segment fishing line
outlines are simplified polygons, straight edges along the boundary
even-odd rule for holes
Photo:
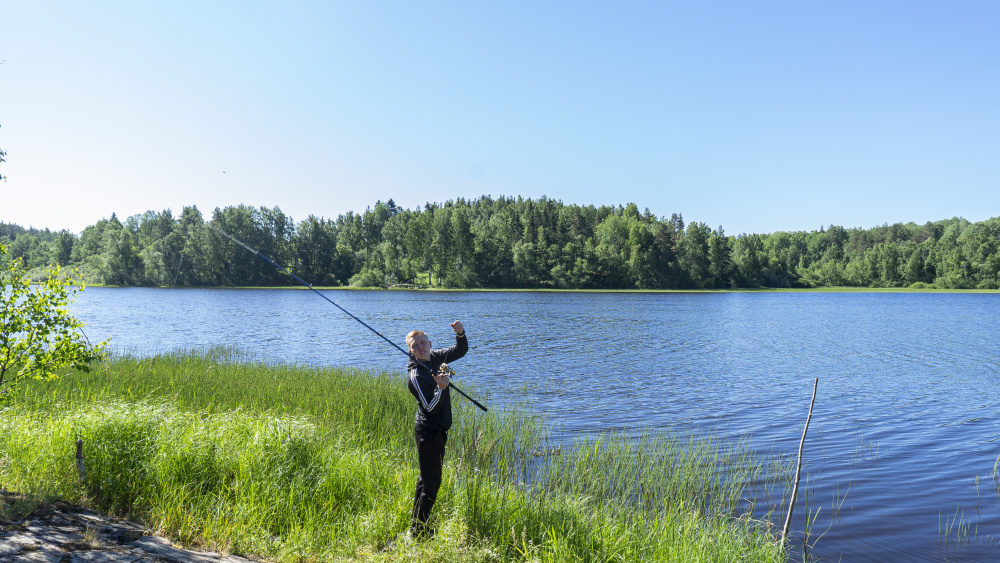
[[[175,275],[175,278],[171,287],[171,289],[174,289],[180,272],[182,261],[183,263],[183,254],[184,256],[183,249],[182,250],[180,255],[180,259],[178,265],[177,271]]]
[[[262,258],[278,269],[287,274],[302,285],[306,287],[333,305],[394,347],[398,350],[412,359],[419,365],[434,373],[430,368],[407,351],[401,348],[394,342],[345,309],[309,284],[267,256],[232,235],[227,233],[214,225],[206,223],[206,225],[248,251]],[[488,408],[473,399],[454,385],[449,383],[450,387],[484,411]],[[449,368],[451,375],[455,372]]]

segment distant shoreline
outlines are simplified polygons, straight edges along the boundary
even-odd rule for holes
[[[635,294],[704,294],[727,293],[947,293],[1000,294],[1000,289],[958,289],[924,288],[917,289],[905,288],[880,288],[844,286],[809,288],[750,288],[728,289],[567,289],[545,288],[398,288],[335,286],[316,286],[309,288],[300,285],[278,286],[187,286],[171,288],[166,286],[119,286],[87,283],[85,287],[96,287],[114,289],[144,288],[149,289],[182,289],[271,290],[315,290],[428,292],[464,292],[468,293],[481,292],[509,292],[524,293],[528,292],[551,293],[612,293]]]

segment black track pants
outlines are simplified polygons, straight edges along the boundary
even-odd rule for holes
[[[447,437],[446,432],[429,429],[424,430],[416,429],[415,436],[417,447],[420,475],[417,480],[412,514],[414,526],[421,526],[426,525],[428,519],[442,481],[442,469]]]

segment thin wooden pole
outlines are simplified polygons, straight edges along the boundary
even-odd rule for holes
[[[806,435],[813,411],[813,407],[815,402],[818,384],[818,376],[814,381],[814,386],[809,410],[807,418],[800,442],[797,461],[796,474],[790,501],[786,519],[783,527],[782,536],[783,545],[787,540],[794,506],[799,485],[802,462],[802,456]]]
[[[76,443],[76,454],[75,456],[76,466],[78,473],[78,478],[81,483],[85,481],[85,472],[83,454],[83,442],[78,435],[78,439]]]

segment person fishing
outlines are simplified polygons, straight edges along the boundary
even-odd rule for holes
[[[462,358],[468,350],[467,336],[462,321],[456,321],[450,324],[456,335],[456,343],[447,349],[432,350],[430,340],[425,332],[417,330],[411,331],[405,339],[411,355],[407,367],[409,377],[408,388],[417,400],[417,410],[414,430],[420,473],[416,483],[412,512],[411,535],[423,539],[432,539],[436,531],[427,524],[441,483],[447,433],[452,423],[449,374],[453,373],[446,363]]]
[[[417,537],[428,538],[433,537],[435,531],[427,526],[427,522],[440,486],[447,433],[451,425],[450,390],[454,390],[484,412],[488,410],[486,406],[480,403],[450,383],[449,374],[453,373],[446,363],[463,357],[469,349],[462,321],[455,321],[450,325],[456,334],[456,344],[448,349],[431,351],[431,341],[423,331],[413,331],[408,334],[406,340],[408,352],[375,329],[287,269],[256,249],[211,223],[206,223],[209,228],[266,261],[346,314],[399,351],[408,356],[409,388],[418,401],[415,431],[420,471],[414,498],[412,532],[416,532]]]

